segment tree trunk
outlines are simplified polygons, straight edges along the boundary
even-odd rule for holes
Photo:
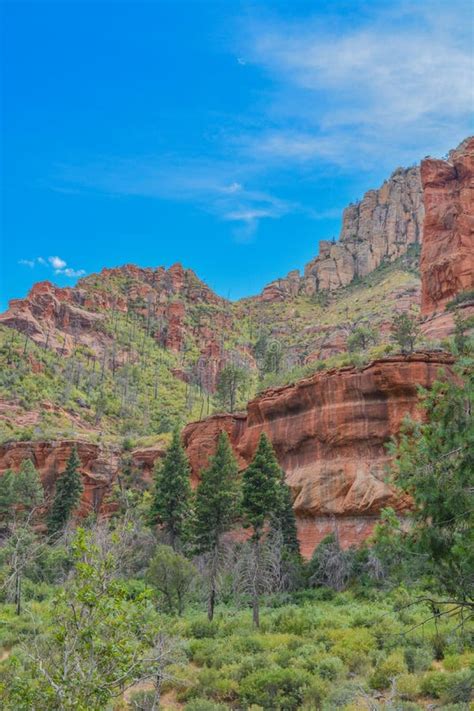
[[[254,541],[255,553],[255,567],[253,583],[252,598],[253,623],[256,628],[259,628],[260,623],[259,610],[259,600],[260,566],[260,539],[258,538]]]
[[[17,617],[21,615],[21,577],[19,572],[17,570],[16,574],[15,587],[15,595],[16,613]]]

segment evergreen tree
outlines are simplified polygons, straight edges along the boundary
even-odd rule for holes
[[[238,467],[226,432],[220,432],[215,453],[210,460],[208,467],[201,472],[201,480],[196,493],[194,525],[194,539],[197,553],[209,554],[210,560],[208,600],[208,618],[212,621],[217,591],[217,579],[221,550],[222,536],[230,529],[236,518],[239,492],[237,484],[238,478]]]
[[[392,338],[404,354],[409,354],[413,352],[415,348],[416,341],[419,335],[419,330],[415,316],[412,316],[406,312],[395,315],[392,324]]]
[[[29,513],[34,509],[42,504],[44,500],[44,492],[40,477],[31,459],[26,459],[22,462],[19,473],[16,476],[14,482],[14,489],[17,502],[22,508],[24,512]]]
[[[11,469],[7,469],[0,478],[0,518],[3,522],[7,523],[12,513],[15,502],[15,493],[14,484],[15,474]]]
[[[191,502],[190,471],[189,463],[184,449],[181,442],[179,430],[174,429],[171,443],[162,462],[155,464],[155,478],[154,491],[149,513],[149,523],[153,526],[160,524],[168,536],[170,544],[174,550],[178,549],[185,535],[186,529],[190,514]]]
[[[22,517],[32,512],[35,508],[43,503],[44,497],[43,487],[38,473],[30,459],[25,459],[22,463],[19,472],[15,473],[11,470],[7,470],[0,479],[0,518],[6,523],[12,520],[17,514]]]
[[[295,555],[299,557],[299,544],[297,534],[296,520],[293,508],[293,498],[290,487],[286,484],[284,471],[280,469],[279,495],[272,522],[272,528],[281,531],[285,551],[290,555]]]
[[[251,463],[244,473],[242,491],[242,509],[244,517],[244,523],[247,527],[251,527],[253,532],[251,542],[254,552],[254,561],[255,571],[252,592],[253,620],[255,626],[259,627],[259,600],[262,581],[261,542],[265,527],[281,504],[281,470],[276,459],[272,446],[266,435],[262,433],[260,437],[256,453]]]
[[[425,391],[422,402],[426,413],[426,422],[406,421],[398,442],[393,443],[395,483],[412,496],[415,504],[412,514],[414,525],[407,535],[408,543],[418,554],[418,559],[425,561],[424,574],[428,573],[434,587],[449,595],[460,604],[467,604],[474,609],[474,515],[472,496],[474,483],[474,361],[467,357],[456,379],[435,382],[430,391]]]
[[[78,456],[76,447],[74,446],[67,462],[65,472],[57,481],[55,494],[48,521],[48,530],[50,534],[58,533],[66,526],[73,512],[79,503],[83,489],[82,480],[79,471],[80,461]]]

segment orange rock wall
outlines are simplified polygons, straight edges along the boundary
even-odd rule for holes
[[[422,283],[421,312],[422,316],[428,317],[443,311],[447,303],[460,293],[474,289],[474,137],[466,140],[455,150],[451,152],[447,160],[424,159],[421,164],[421,177],[425,209],[424,230],[420,266]]]
[[[242,469],[249,463],[255,451],[260,434],[264,431],[271,440],[293,493],[302,552],[308,556],[325,535],[333,531],[336,522],[341,542],[346,546],[361,542],[369,535],[381,509],[389,505],[401,512],[409,506],[408,498],[399,496],[385,481],[388,459],[385,444],[399,430],[405,415],[419,416],[417,386],[430,387],[441,370],[449,369],[454,359],[440,353],[397,356],[374,362],[362,370],[347,368],[319,374],[285,387],[269,390],[249,403],[246,417],[233,415],[214,417],[187,426],[183,435],[195,478],[206,463],[221,429],[227,430]]]

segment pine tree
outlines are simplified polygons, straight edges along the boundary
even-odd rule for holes
[[[25,459],[22,463],[19,472],[15,478],[14,483],[14,489],[17,502],[21,506],[23,511],[29,513],[34,509],[42,504],[44,500],[44,492],[40,477],[31,459]]]
[[[238,478],[238,467],[226,432],[220,432],[215,453],[211,459],[207,468],[201,472],[201,481],[196,491],[195,514],[193,525],[193,537],[195,542],[196,552],[210,554],[210,567],[208,581],[209,586],[208,603],[208,618],[212,621],[217,591],[217,579],[222,540],[222,536],[230,529],[236,518],[239,492],[237,484]]]
[[[160,524],[168,536],[170,544],[174,550],[178,550],[186,532],[186,528],[190,515],[191,503],[190,466],[184,449],[181,443],[179,429],[174,429],[171,443],[162,462],[155,464],[155,480],[154,491],[149,513],[149,523],[153,526]]]
[[[261,542],[266,523],[270,520],[281,504],[281,470],[276,459],[272,446],[266,435],[262,433],[259,440],[257,450],[251,463],[243,475],[242,500],[242,509],[244,517],[244,524],[253,529],[251,543],[254,549],[254,563],[255,567],[254,582],[252,590],[253,621],[255,626],[259,627],[259,598],[262,585]]]
[[[50,534],[58,533],[65,527],[78,504],[80,500],[83,489],[82,480],[79,471],[80,461],[77,452],[77,448],[74,446],[67,462],[65,472],[57,481],[55,494],[48,521],[48,530]]]
[[[296,520],[293,508],[293,498],[290,487],[286,484],[284,471],[280,469],[279,495],[275,511],[272,522],[272,528],[281,532],[284,547],[286,552],[290,555],[294,555],[299,556],[299,544],[297,534]]]
[[[33,462],[29,459],[25,459],[22,463],[19,472],[15,473],[11,470],[7,470],[0,479],[0,518],[7,523],[13,519],[17,514],[21,516],[27,515],[32,512],[35,508],[43,503],[44,497],[44,492],[38,472],[35,468]]]

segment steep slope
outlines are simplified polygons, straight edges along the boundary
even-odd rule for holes
[[[261,298],[268,301],[282,300],[300,293],[311,295],[324,290],[332,291],[348,285],[356,278],[363,278],[385,262],[390,262],[404,255],[411,246],[422,242],[424,209],[420,176],[420,170],[418,166],[407,169],[398,168],[379,189],[368,191],[360,202],[348,206],[343,213],[342,226],[338,242],[319,241],[319,255],[306,265],[303,276],[297,271],[290,272],[286,278],[275,281],[263,290]]]

